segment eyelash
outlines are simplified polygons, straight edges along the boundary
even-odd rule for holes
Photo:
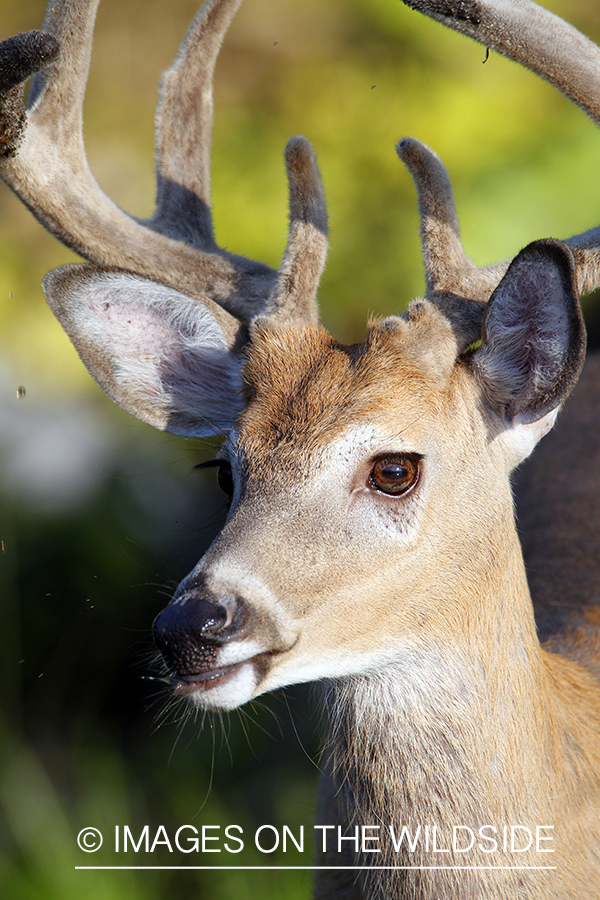
[[[195,471],[210,468],[217,468],[217,482],[219,486],[228,497],[230,501],[233,495],[234,486],[233,483],[231,464],[226,459],[212,459],[194,466]]]

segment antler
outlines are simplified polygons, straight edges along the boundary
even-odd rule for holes
[[[147,222],[132,218],[116,206],[100,189],[89,169],[84,150],[82,131],[82,109],[98,0],[55,0],[49,4],[43,32],[33,32],[5,41],[0,50],[0,175],[48,229],[64,243],[93,263],[132,271],[169,284],[199,298],[212,300],[244,322],[295,299],[298,291],[292,291],[286,303],[281,299],[281,277],[271,267],[219,249],[213,235],[209,188],[209,156],[212,125],[212,75],[223,37],[242,0],[208,0],[194,21],[172,68],[163,75],[157,118],[157,200],[155,213]],[[313,274],[320,274],[324,260],[326,212],[318,170],[306,141],[288,167],[291,200],[290,237],[282,266],[283,274],[300,250],[317,254]],[[299,291],[308,290],[310,298],[298,297],[302,316],[316,316],[316,282],[308,289],[305,281],[296,285]],[[45,66],[33,81],[27,113],[23,108],[21,82]],[[297,138],[290,146],[299,147]]]
[[[529,0],[402,0],[406,5],[474,39],[508,58],[520,63],[556,86],[600,126],[600,49],[566,22]],[[423,144],[408,138],[398,143],[398,153],[409,169],[415,181],[419,197],[422,237],[428,296],[434,298],[455,295],[486,302],[508,267],[509,261],[478,268],[466,255],[460,241],[459,230],[449,178],[439,159]],[[578,292],[582,295],[600,287],[600,226],[563,241],[572,249],[575,261]]]

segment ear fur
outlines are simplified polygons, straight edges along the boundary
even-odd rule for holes
[[[545,240],[529,244],[514,259],[489,301],[484,315],[481,346],[470,358],[473,372],[481,383],[488,403],[512,425],[526,425],[537,422],[558,408],[572,390],[580,374],[585,355],[585,331],[577,294],[573,258],[570,250],[559,241]]]
[[[137,418],[160,429],[191,436],[216,435],[231,428],[243,407],[240,352],[247,338],[246,328],[212,301],[193,299],[169,287],[126,271],[87,265],[71,265],[57,269],[47,275],[43,285],[48,303],[66,331],[89,372],[109,397]]]

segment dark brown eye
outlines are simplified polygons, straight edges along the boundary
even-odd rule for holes
[[[231,499],[234,492],[234,486],[231,465],[225,461],[219,461],[217,473],[217,482],[222,491]]]
[[[222,491],[226,494],[231,502],[234,491],[234,485],[231,465],[227,460],[221,459],[212,459],[195,465],[194,469],[198,470],[210,468],[217,468],[217,482]]]
[[[379,459],[373,467],[369,476],[369,482],[370,486],[383,493],[394,496],[405,494],[417,483],[420,474],[419,459],[404,456],[392,456]]]

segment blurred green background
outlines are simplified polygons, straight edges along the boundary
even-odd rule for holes
[[[175,586],[202,554],[224,517],[223,503],[211,473],[192,471],[215,447],[156,433],[111,406],[88,377],[43,301],[39,283],[47,270],[75,258],[44,231],[4,186],[0,196],[0,631],[0,883],[3,897],[28,900],[172,898],[309,897],[309,872],[79,872],[75,865],[166,864],[309,865],[310,853],[261,855],[248,840],[243,853],[170,858],[168,851],[117,857],[106,846],[95,856],[78,850],[75,836],[90,824],[111,835],[116,825],[174,831],[182,824],[240,824],[248,837],[262,823],[311,830],[318,765],[319,722],[310,688],[289,689],[228,717],[182,722],[184,707],[169,707],[164,687],[152,678],[150,625]],[[320,294],[324,322],[341,340],[360,340],[368,313],[392,314],[424,289],[413,184],[395,156],[394,143],[407,133],[433,146],[451,171],[467,251],[481,264],[512,255],[532,238],[569,235],[598,223],[600,140],[591,123],[550,87],[493,54],[484,64],[485,50],[419,16],[394,0],[246,0],[226,40],[217,69],[213,161],[213,204],[218,241],[229,249],[277,265],[285,245],[287,217],[283,149],[289,135],[304,133],[318,153],[330,209],[331,251]],[[85,113],[87,149],[92,169],[104,190],[130,213],[150,215],[153,198],[153,113],[158,76],[171,60],[197,8],[192,0],[106,0],[101,4]],[[1,0],[1,36],[40,26],[45,12],[41,0]],[[554,0],[549,6],[591,36],[600,39],[600,9],[596,0]]]

